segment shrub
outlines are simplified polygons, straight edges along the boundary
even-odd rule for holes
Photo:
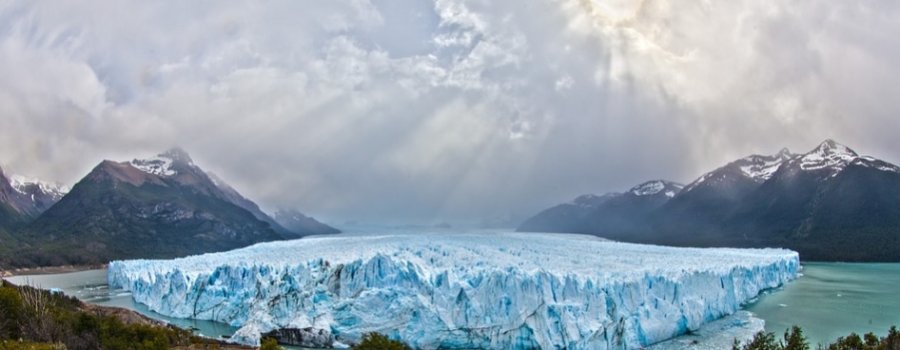
[[[282,349],[278,344],[276,339],[268,337],[263,339],[262,338],[260,350],[278,350]]]
[[[365,335],[361,343],[352,348],[356,350],[411,350],[410,347],[403,343],[395,340],[390,340],[387,336],[373,332]]]
[[[0,339],[18,339],[21,335],[20,326],[22,323],[22,301],[17,291],[13,288],[4,285],[0,287]]]
[[[866,334],[862,337],[854,333],[847,336],[838,338],[835,342],[830,344],[826,348],[820,345],[817,349],[838,350],[900,350],[900,334],[895,327],[891,327],[886,337],[880,338],[871,333]],[[789,332],[785,332],[783,342],[776,342],[773,333],[758,332],[748,344],[742,346],[736,340],[732,350],[809,350],[810,348],[804,336],[800,327],[794,326]]]

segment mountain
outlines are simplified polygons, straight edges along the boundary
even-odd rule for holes
[[[12,175],[9,180],[12,187],[20,194],[23,201],[26,215],[33,217],[38,216],[60,200],[69,191],[69,187],[59,184],[46,182],[41,180],[17,175]]]
[[[73,187],[67,195],[18,233],[25,247],[12,263],[22,265],[48,265],[104,263],[112,259],[137,258],[167,258],[236,248],[259,242],[297,238],[299,234],[271,224],[257,206],[220,180],[215,180],[195,164],[186,152],[177,148],[148,159],[136,159],[129,162],[103,161]]]
[[[559,205],[546,210],[527,220],[519,227],[519,231],[542,232],[556,232],[589,233],[617,236],[621,233],[631,233],[646,230],[646,223],[640,219],[645,217],[669,201],[682,191],[683,185],[663,180],[653,180],[638,185],[623,193],[609,193],[601,196],[591,195],[578,196],[573,202]]]
[[[767,181],[735,207],[725,224],[727,231],[735,235],[741,245],[779,245],[798,250],[808,259],[857,261],[864,260],[900,261],[900,187],[900,167],[869,156],[861,156],[852,149],[828,139],[811,152],[791,158]]]
[[[637,215],[623,215],[608,207],[607,201],[573,221],[564,222],[549,220],[537,230],[534,223],[558,206],[541,213],[522,224],[520,231],[576,232],[597,234],[612,239],[644,243],[691,246],[785,247],[799,251],[805,260],[856,261],[900,261],[900,200],[900,166],[868,156],[861,156],[853,150],[832,140],[826,140],[808,153],[794,154],[785,149],[772,156],[754,155],[737,160],[704,175],[686,186],[672,198],[654,209]]]
[[[652,218],[655,225],[690,235],[699,240],[709,232],[716,233],[720,231],[720,227],[733,210],[747,195],[756,190],[773,176],[783,163],[797,156],[785,148],[774,155],[751,155],[734,161],[703,175],[689,184],[660,211]]]
[[[69,189],[64,186],[45,182],[16,175],[7,177],[0,168],[0,227],[9,228],[26,223],[35,218],[61,199]]]
[[[1,169],[0,170],[0,230],[10,227],[25,220],[25,219],[17,208],[17,193]]]
[[[286,209],[282,209],[275,212],[274,220],[287,229],[294,232],[302,232],[308,235],[315,234],[329,234],[340,233],[340,231],[334,228],[324,224],[311,217],[309,217],[298,211]]]

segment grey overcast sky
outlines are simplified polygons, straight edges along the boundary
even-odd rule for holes
[[[644,180],[662,178],[687,182],[725,162],[752,153],[773,153],[785,146],[802,153],[831,137],[863,153],[898,162],[900,153],[900,2],[892,0],[709,1],[511,0],[141,1],[0,1],[0,163],[6,171],[72,184],[103,159],[125,160],[152,155],[177,144],[189,151],[200,166],[216,173],[265,208],[292,207],[333,222],[348,220],[427,223],[521,216],[580,194],[624,190]]]

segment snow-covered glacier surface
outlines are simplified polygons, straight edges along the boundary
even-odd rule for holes
[[[583,235],[518,233],[422,233],[416,234],[334,235],[260,244],[237,250],[170,260],[115,261],[109,264],[109,286],[131,290],[136,301],[161,314],[177,317],[215,320],[241,327],[232,339],[249,344],[258,343],[260,334],[277,329],[294,329],[321,346],[357,342],[363,334],[376,331],[404,341],[417,348],[554,349],[636,349],[674,337],[738,310],[740,306],[766,289],[773,288],[797,277],[799,268],[798,253],[780,249],[693,249],[619,243]]]

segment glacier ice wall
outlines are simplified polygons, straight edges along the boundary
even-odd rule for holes
[[[131,291],[135,300],[164,315],[220,321],[241,327],[232,339],[251,344],[258,343],[260,333],[283,328],[324,330],[343,343],[355,343],[364,333],[376,331],[404,341],[417,348],[556,349],[636,349],[668,339],[739,310],[740,305],[766,289],[773,288],[797,277],[800,262],[796,252],[779,249],[694,249],[618,243],[581,235],[520,233],[340,235],[261,244],[228,252],[200,255],[180,259],[116,261],[109,264],[109,285]]]

